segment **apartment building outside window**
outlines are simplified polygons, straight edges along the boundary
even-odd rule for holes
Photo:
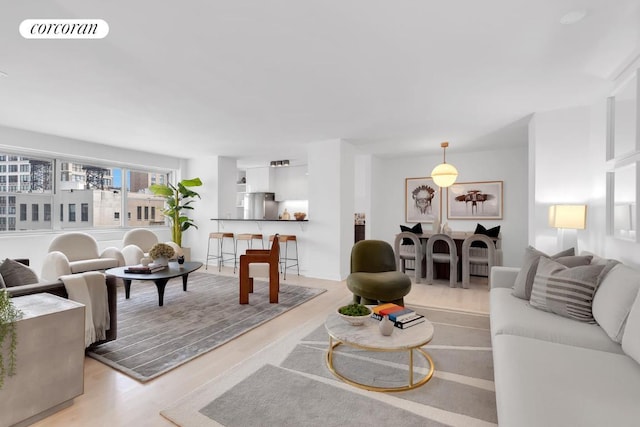
[[[16,228],[16,224],[19,220],[19,229],[24,231],[40,229],[88,228],[132,226],[165,226],[165,217],[156,210],[163,210],[165,201],[163,197],[154,195],[149,189],[151,184],[157,182],[163,183],[169,181],[169,174],[165,172],[126,169],[121,167],[113,167],[107,164],[92,164],[71,161],[67,159],[39,158],[0,152],[0,219],[4,218],[1,232]],[[132,219],[130,214],[135,209],[139,219]],[[128,213],[125,219],[120,213],[124,211]],[[77,218],[77,210],[80,206],[80,219]],[[51,208],[56,205],[60,206],[60,210]]]

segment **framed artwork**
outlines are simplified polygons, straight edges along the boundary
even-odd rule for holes
[[[503,219],[503,181],[485,181],[483,182],[465,182],[456,183],[447,188],[447,216],[449,220],[460,219]]]
[[[439,219],[441,210],[441,193],[439,188],[430,177],[424,177],[420,178],[405,178],[405,211],[407,223],[432,223]]]

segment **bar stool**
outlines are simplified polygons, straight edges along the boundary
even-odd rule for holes
[[[243,233],[236,235],[236,245],[235,249],[236,255],[236,262],[239,262],[239,258],[242,253],[239,253],[240,250],[239,245],[241,241],[246,242],[246,246],[245,250],[249,249],[253,249],[253,240],[259,240],[262,249],[264,249],[264,243],[262,234]]]
[[[286,280],[287,269],[291,268],[296,267],[298,276],[299,276],[299,263],[298,256],[297,235],[279,235],[278,239],[280,244],[285,243],[284,251],[280,250],[280,260],[281,270],[284,275],[284,280]],[[289,242],[293,242],[295,251],[295,256],[290,256],[288,248]],[[269,241],[272,242],[274,238],[272,234],[269,238]],[[288,261],[296,261],[292,264],[288,264]],[[284,268],[281,267],[284,263]]]
[[[234,261],[234,274],[236,269],[236,245],[234,233],[226,232],[211,232],[209,236],[207,247],[207,252],[205,270],[208,270],[208,260],[217,260],[219,271],[221,271],[221,268],[225,261]],[[225,239],[230,239],[233,247],[233,252],[224,252],[224,245]],[[217,254],[210,254],[210,248],[211,240],[217,240],[216,244],[217,246]],[[223,256],[230,255],[227,259]]]

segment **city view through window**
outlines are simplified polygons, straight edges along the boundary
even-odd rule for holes
[[[165,219],[163,214],[164,198],[152,194],[148,188],[153,184],[167,184],[169,175],[165,172],[130,170],[125,168],[100,166],[62,160],[40,159],[0,152],[0,232],[76,228],[109,228],[125,226],[141,227],[165,225]]]

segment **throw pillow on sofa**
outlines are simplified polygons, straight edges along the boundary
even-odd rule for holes
[[[6,287],[18,286],[36,283],[38,283],[38,278],[35,272],[25,265],[10,259],[5,259],[3,263],[0,266],[0,274]]]
[[[626,321],[632,306],[640,289],[640,271],[636,270],[612,260],[606,265],[612,267],[609,272],[600,281],[593,303],[593,315],[596,321],[613,341],[621,343]]]
[[[410,232],[416,234],[423,234],[423,230],[421,224],[422,223],[418,223],[412,227],[408,227],[400,224],[400,228],[402,232]],[[403,238],[401,245],[414,245],[413,241],[411,239],[407,238]]]
[[[539,260],[542,257],[553,259],[569,267],[590,264],[592,256],[575,256],[575,249],[571,248],[551,256],[539,251],[531,246],[525,248],[525,254],[522,267],[515,280],[512,294],[517,297],[522,299],[529,300],[531,295],[531,291]]]
[[[583,265],[575,267],[569,267],[541,256],[534,280],[530,301],[531,306],[546,311],[565,317],[584,322],[595,323],[592,311],[592,304],[598,283],[598,279],[605,266],[601,265]]]

